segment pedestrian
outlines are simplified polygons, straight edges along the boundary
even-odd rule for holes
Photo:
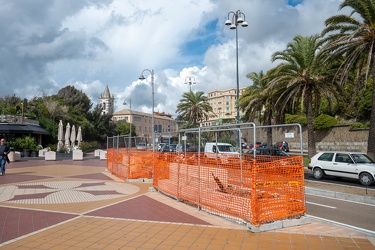
[[[8,157],[9,151],[10,153],[10,148],[6,143],[4,138],[1,138],[0,141],[0,176],[5,174],[5,165],[7,161],[9,161]]]

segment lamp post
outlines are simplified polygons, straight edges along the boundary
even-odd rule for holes
[[[228,14],[228,18],[226,22],[225,21],[225,25],[230,26],[230,29],[235,29],[236,31],[236,65],[237,79],[237,83],[236,88],[237,86],[236,101],[236,109],[237,113],[236,116],[236,122],[238,123],[240,122],[239,107],[239,76],[238,55],[238,24],[241,24],[242,27],[246,27],[249,25],[248,24],[245,19],[245,14],[239,10],[235,12],[231,11]]]
[[[194,76],[187,76],[185,79],[185,84],[189,84],[190,88],[190,92],[191,90],[191,86],[192,84],[196,84],[196,81]]]
[[[132,130],[131,126],[132,128],[131,123],[132,114],[131,105],[131,98],[129,98],[129,109],[130,113],[129,120],[129,125],[130,129],[129,136],[129,149],[130,151],[131,143],[131,138]],[[123,105],[127,105],[126,100],[125,102],[124,100]]]
[[[152,147],[153,153],[155,150],[155,143],[154,132],[155,134],[154,127],[154,70],[144,69],[141,74],[139,78],[140,80],[144,80],[145,78],[143,74],[146,71],[148,71],[151,75],[152,94]]]

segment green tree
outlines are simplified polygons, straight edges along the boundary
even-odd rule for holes
[[[197,127],[198,122],[202,122],[209,119],[209,113],[213,111],[213,110],[209,103],[207,98],[202,91],[195,92],[189,91],[191,92],[185,92],[182,97],[183,97],[180,102],[177,106],[176,112],[181,116],[183,120],[188,122],[192,122],[194,127]]]
[[[58,91],[57,96],[58,98],[63,100],[65,102],[62,104],[69,106],[74,113],[82,114],[83,113],[87,113],[91,109],[92,105],[91,101],[87,95],[80,90],[78,90],[73,86],[66,86]]]
[[[358,70],[358,76],[362,77],[364,74],[365,82],[369,74],[371,74],[373,82],[375,82],[375,0],[345,0],[340,4],[340,9],[347,7],[351,8],[350,15],[341,14],[330,17],[325,22],[326,27],[321,34],[325,37],[323,41],[326,45],[324,50],[329,56],[328,60],[333,60],[339,57],[346,56],[342,64],[341,80],[342,84],[347,82],[347,77],[350,73],[350,69],[355,68]],[[375,158],[375,109],[372,108],[370,118],[370,127],[369,131],[367,153],[371,158]],[[372,99],[371,106],[373,107],[375,102],[375,88],[372,89]],[[357,82],[361,84],[362,80]]]
[[[297,35],[292,42],[288,43],[287,48],[281,52],[277,52],[272,55],[272,62],[279,60],[283,62],[271,70],[272,78],[269,89],[270,92],[278,90],[279,95],[275,104],[281,113],[289,106],[295,106],[301,103],[307,118],[308,146],[308,152],[310,158],[316,153],[316,149],[313,126],[314,113],[313,110],[314,108],[318,110],[322,96],[326,96],[328,100],[333,100],[337,93],[336,89],[332,81],[332,65],[328,64],[320,54],[320,41],[318,35],[306,37]]]
[[[269,86],[269,79],[266,74],[263,73],[263,71],[258,72],[260,73],[252,72],[246,76],[253,81],[253,85],[248,87],[243,94],[239,99],[239,103],[240,107],[245,113],[245,119],[248,121],[253,121],[256,117],[262,125],[272,125],[272,116],[274,109],[273,100],[274,96],[270,94],[267,90]],[[267,141],[268,145],[272,145],[272,127],[266,129]]]
[[[115,124],[111,122],[111,119],[112,115],[110,114],[101,114],[102,109],[98,103],[92,111],[87,113],[87,122],[85,122],[82,133],[87,136],[87,140],[90,141],[97,141],[103,143],[104,143],[107,136],[113,136],[115,132]]]
[[[131,126],[131,136],[136,136],[135,130],[135,126],[132,124],[124,121],[120,121],[116,123],[116,130],[118,133],[118,135],[129,135],[130,129]]]

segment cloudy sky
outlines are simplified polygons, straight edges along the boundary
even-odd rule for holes
[[[228,12],[239,10],[244,13],[249,27],[238,27],[239,49],[239,65],[240,87],[248,86],[253,83],[245,77],[248,72],[266,71],[274,66],[269,59],[274,52],[283,50],[296,34],[309,35],[320,33],[324,26],[324,20],[331,16],[339,14],[338,7],[342,0],[162,0],[0,0],[0,96],[14,95],[24,98],[56,94],[58,90],[68,85],[72,85],[86,93],[95,106],[107,83],[111,93],[115,98],[115,111],[130,107],[121,104],[131,98],[133,111],[151,112],[152,94],[150,83],[150,72],[146,70],[143,75],[148,79],[143,81],[137,80],[144,69],[155,70],[155,111],[170,113],[175,116],[176,107],[184,92],[189,91],[189,85],[184,84],[187,76],[194,76],[197,85],[192,85],[192,90],[205,92],[236,87],[236,32],[224,24],[228,17]]]

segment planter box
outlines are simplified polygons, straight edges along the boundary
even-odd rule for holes
[[[45,160],[48,161],[55,161],[56,159],[56,152],[54,151],[49,151],[45,153]]]
[[[73,162],[75,160],[83,160],[83,154],[82,150],[73,150],[72,158]]]

